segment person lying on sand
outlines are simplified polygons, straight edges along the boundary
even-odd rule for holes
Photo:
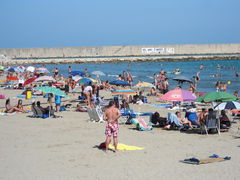
[[[22,104],[22,100],[19,100],[17,105],[13,107],[11,107],[10,103],[10,99],[7,99],[5,105],[5,109],[6,107],[5,112],[5,113],[9,113],[18,112],[26,113],[26,112],[23,108]]]

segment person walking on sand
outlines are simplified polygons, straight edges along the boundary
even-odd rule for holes
[[[108,108],[105,110],[104,115],[104,120],[108,121],[107,122],[106,129],[105,128],[106,141],[105,143],[106,147],[105,152],[109,151],[108,150],[109,145],[111,141],[111,136],[113,136],[113,140],[115,149],[115,152],[117,152],[117,147],[118,141],[117,136],[118,138],[118,133],[119,127],[118,120],[121,115],[119,110],[114,102],[115,101],[110,101],[109,104]]]

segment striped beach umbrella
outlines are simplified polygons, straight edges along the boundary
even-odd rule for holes
[[[129,89],[118,89],[120,90],[116,90],[112,92],[112,95],[134,95],[137,93],[133,90]]]
[[[42,67],[38,68],[36,70],[37,75],[38,74],[45,73],[49,73],[49,72],[46,68]]]
[[[215,106],[214,109],[218,110],[231,109],[236,109],[240,110],[240,103],[235,101],[231,101],[227,102],[223,102]]]
[[[56,81],[52,76],[48,76],[44,75],[46,76],[41,76],[34,80],[37,82],[40,81]]]

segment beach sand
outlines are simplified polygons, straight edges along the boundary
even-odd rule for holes
[[[144,150],[132,151],[121,151],[117,153],[110,151],[106,153],[95,147],[105,140],[104,130],[106,123],[92,123],[87,121],[89,118],[87,113],[81,112],[75,112],[71,108],[69,111],[58,113],[63,118],[52,118],[44,119],[26,117],[33,113],[23,114],[17,114],[9,116],[0,116],[0,179],[9,179],[13,180],[20,179],[28,180],[35,179],[49,179],[53,180],[66,179],[170,179],[225,179],[229,180],[240,179],[240,168],[239,164],[240,160],[240,139],[239,122],[237,121],[229,131],[219,134],[202,135],[197,133],[174,131],[168,131],[161,128],[154,128],[152,131],[142,132],[135,129],[134,125],[120,125],[119,142],[144,148]],[[232,156],[231,160],[199,165],[184,164],[178,161],[193,157],[203,159],[213,154],[221,156]],[[132,106],[136,111],[149,112],[159,111],[162,116],[166,116],[168,111],[163,108],[154,108],[143,105]],[[13,105],[17,102],[17,98],[12,99],[21,91],[9,90],[2,90],[0,91],[10,97]],[[0,107],[4,106],[5,100],[0,100]],[[30,103],[31,101],[22,100],[26,103]],[[103,94],[109,96],[109,92]],[[151,97],[151,103],[155,99]],[[41,100],[46,102],[46,98]]]

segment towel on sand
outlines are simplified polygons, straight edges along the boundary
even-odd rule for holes
[[[118,143],[118,150],[124,151],[129,150],[143,150],[144,148],[139,147],[135,146],[127,145],[120,143]],[[101,143],[98,147],[101,149],[103,149],[107,146],[105,146],[105,142]],[[111,144],[109,144],[109,149],[115,150],[113,149],[115,149],[113,145]]]
[[[232,158],[228,156],[224,157],[220,157],[217,155],[213,154],[212,156],[209,156],[209,158],[203,159],[192,158],[186,159],[179,161],[181,162],[189,164],[197,164],[195,165],[210,163],[215,162],[219,162],[227,160],[229,160]]]

